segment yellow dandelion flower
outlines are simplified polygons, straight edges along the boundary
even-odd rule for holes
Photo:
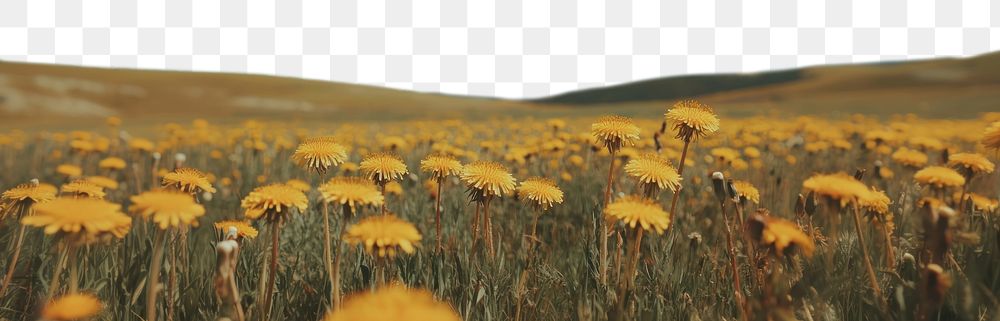
[[[624,146],[629,146],[634,145],[637,140],[639,140],[640,128],[634,124],[630,118],[614,115],[612,116],[605,116],[598,119],[599,120],[591,125],[591,130],[592,136],[612,153],[616,152]]]
[[[129,208],[130,212],[137,214],[148,220],[150,219],[162,229],[166,229],[171,227],[194,226],[198,226],[198,218],[205,214],[205,208],[201,205],[195,202],[194,198],[189,194],[177,191],[162,190],[160,191],[150,191],[131,197],[132,203]]]
[[[115,190],[119,188],[119,184],[116,180],[103,176],[90,176],[83,179],[90,183],[106,189]]]
[[[872,187],[870,191],[866,196],[859,199],[859,205],[863,208],[870,212],[880,214],[887,214],[889,210],[889,206],[892,202],[890,198],[885,193],[885,192]]]
[[[969,178],[973,175],[978,174],[988,174],[993,172],[995,168],[995,164],[982,155],[975,153],[957,153],[949,155],[947,165],[965,173],[965,177]]]
[[[110,116],[105,119],[106,125],[107,125],[111,127],[115,127],[120,126],[122,122],[121,118],[114,116]]]
[[[812,256],[815,249],[815,245],[812,239],[808,236],[794,223],[787,220],[766,215],[761,215],[757,214],[748,221],[750,233],[758,242],[774,250],[774,254],[780,257],[788,254],[798,249],[807,256]]]
[[[334,138],[330,137],[318,137],[305,140],[300,144],[292,155],[292,159],[300,166],[306,169],[314,170],[319,173],[325,173],[330,167],[339,165],[347,160],[347,148],[336,142]]]
[[[553,129],[557,131],[566,127],[566,121],[561,119],[550,119],[546,121],[546,126]]]
[[[996,210],[1000,204],[1000,201],[993,199],[974,193],[967,193],[964,200],[971,200],[971,201],[976,210],[990,212]],[[953,196],[955,200],[959,200],[961,197],[961,192],[956,192]]]
[[[364,245],[366,251],[373,255],[381,257],[394,257],[399,250],[407,254],[412,254],[422,238],[419,232],[414,225],[398,218],[394,215],[387,214],[368,217],[349,227],[343,238],[349,245]]]
[[[436,199],[438,196],[437,190],[438,188],[438,181],[434,179],[425,179],[423,184],[422,185],[426,191],[429,195],[431,199]]]
[[[403,188],[402,186],[399,182],[394,181],[387,183],[385,186],[385,191],[386,195],[390,195],[401,196],[403,195]]]
[[[126,161],[120,158],[116,157],[107,157],[98,162],[98,168],[109,170],[123,170],[126,166]]]
[[[916,150],[912,150],[905,147],[901,147],[895,152],[891,156],[892,160],[897,163],[907,166],[917,168],[924,167],[927,163],[928,159],[927,155],[923,152]]]
[[[374,181],[376,184],[383,185],[392,180],[401,179],[408,171],[406,165],[397,155],[388,153],[377,152],[368,155],[360,162],[360,169],[368,179]]]
[[[61,193],[77,197],[82,197],[99,199],[103,199],[106,195],[106,194],[102,187],[87,180],[79,179],[63,185],[61,187]]]
[[[10,202],[17,202],[28,201],[32,203],[39,203],[54,199],[56,196],[57,190],[53,185],[35,182],[20,184],[0,194],[0,197],[5,203]]]
[[[848,141],[844,139],[835,139],[832,143],[833,147],[844,151],[849,150],[853,148],[853,145]]]
[[[96,149],[92,142],[83,140],[73,140],[70,143],[70,148],[79,153],[87,153],[92,152]]]
[[[883,179],[890,179],[894,177],[894,172],[890,169],[886,167],[880,167],[878,170],[878,176]]]
[[[390,286],[373,292],[363,291],[346,299],[341,308],[331,311],[324,317],[323,321],[356,321],[360,320],[379,321],[406,320],[461,321],[461,318],[450,305],[436,300],[431,293],[425,290],[407,288],[400,286]]]
[[[734,180],[732,184],[734,188],[736,193],[741,199],[748,200],[758,205],[760,201],[760,196],[759,191],[753,184],[747,181],[739,180]]]
[[[675,193],[680,187],[682,178],[678,173],[677,169],[672,165],[670,161],[656,153],[644,153],[635,158],[631,159],[624,167],[624,171],[630,176],[634,177],[646,190],[648,195],[653,194],[662,189],[668,189]]]
[[[56,172],[62,175],[69,177],[77,177],[81,176],[83,172],[81,168],[78,166],[70,164],[63,164],[56,167]]]
[[[264,218],[270,221],[276,221],[285,218],[292,210],[296,210],[303,215],[308,208],[308,200],[304,193],[285,184],[279,183],[258,187],[248,194],[241,202],[241,206],[244,210],[244,216],[249,219],[255,220]]]
[[[918,207],[928,207],[936,209],[946,205],[943,201],[937,198],[931,197],[923,197],[917,201]]]
[[[932,186],[936,188],[957,187],[964,185],[966,180],[963,176],[956,171],[950,168],[939,166],[930,166],[917,171],[914,175],[914,179],[921,184]]]
[[[803,182],[804,189],[814,192],[815,194],[835,201],[839,201],[839,205],[843,206],[868,196],[869,191],[868,187],[853,177],[843,173],[837,173],[833,174],[818,174],[814,175]]]
[[[617,200],[607,206],[604,211],[606,218],[613,221],[619,221],[631,228],[636,228],[637,224],[642,228],[646,230],[655,231],[660,234],[669,227],[671,220],[670,215],[657,204],[647,199],[632,196],[628,196]]]
[[[490,161],[476,161],[463,167],[460,177],[469,187],[474,201],[478,201],[482,198],[496,196],[500,197],[511,192],[515,189],[516,180],[506,167],[499,163]]]
[[[915,147],[922,150],[939,151],[944,149],[944,143],[937,139],[929,137],[916,136],[909,139],[909,143]]]
[[[340,169],[343,174],[348,175],[359,172],[360,171],[360,167],[357,163],[351,162],[345,162],[340,165]]]
[[[247,238],[252,239],[257,237],[259,233],[257,229],[252,226],[249,221],[241,220],[224,220],[213,223],[215,229],[223,233],[228,233],[230,228],[234,228],[237,232],[237,237],[242,238]]]
[[[18,185],[0,194],[0,221],[6,218],[6,216],[11,214],[22,215],[27,214],[27,210],[31,208],[34,204],[45,202],[56,198],[57,191],[54,185],[46,184],[41,184],[34,180],[32,182]],[[18,212],[13,212],[16,208]]]
[[[555,183],[550,180],[543,178],[531,178],[522,181],[517,189],[517,193],[521,198],[532,202],[543,210],[550,208],[555,204],[560,204],[563,202],[564,194]]]
[[[87,319],[95,316],[100,313],[103,307],[100,301],[94,295],[88,294],[69,294],[58,298],[46,304],[42,311],[41,316],[43,320],[60,321],[69,321]]]
[[[303,192],[303,193],[307,193],[311,191],[312,187],[306,182],[302,180],[296,179],[289,179],[289,180],[285,182],[285,184],[290,186],[291,187]]]
[[[725,147],[718,147],[710,150],[710,154],[720,161],[725,163],[730,162],[736,159],[740,158],[740,153],[736,150],[731,148]]]
[[[421,161],[420,166],[421,171],[429,173],[435,178],[441,179],[442,178],[453,175],[459,175],[462,169],[462,164],[457,160],[451,156],[439,155],[431,155]]]
[[[165,174],[162,178],[162,186],[175,189],[188,193],[201,193],[206,192],[215,194],[216,190],[210,182],[208,175],[194,168],[179,168],[171,172]]]
[[[45,234],[57,234],[79,236],[89,239],[112,235],[122,239],[131,227],[131,218],[121,212],[121,205],[98,199],[80,198],[82,199],[60,197],[47,202],[37,204],[34,208],[35,214],[21,219],[22,224],[29,226],[39,227],[44,229]]]
[[[389,136],[382,139],[382,145],[384,149],[390,150],[394,150],[405,149],[407,145],[408,145],[406,141],[403,137],[395,136]]]
[[[1000,121],[996,121],[991,124],[984,132],[982,137],[981,142],[986,148],[991,149],[1000,149]]]
[[[144,152],[152,152],[154,148],[155,144],[151,141],[146,139],[138,138],[134,138],[129,140],[127,144],[129,149],[133,151]]]
[[[384,197],[373,182],[368,180],[356,177],[336,177],[321,185],[318,189],[324,202],[339,204],[349,207],[352,213],[356,213],[357,206],[381,206],[384,201]]]
[[[709,106],[693,100],[684,100],[675,103],[665,115],[666,120],[673,123],[673,128],[677,132],[676,137],[683,140],[688,141],[694,138],[707,136],[719,130],[720,126],[720,121],[718,117]]]

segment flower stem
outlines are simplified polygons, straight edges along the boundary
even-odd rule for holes
[[[329,300],[330,306],[334,306],[335,300],[335,284],[332,260],[331,259],[331,239],[329,217],[329,204],[323,202],[322,206],[323,226],[323,234],[324,238],[323,249],[323,253],[324,265],[326,269],[331,288],[331,292]]]
[[[25,236],[26,226],[22,224],[19,228],[18,236],[15,242],[16,243],[12,257],[7,271],[4,277],[2,282],[2,286],[0,286],[0,296],[4,296],[8,287],[9,286],[16,268],[19,257],[23,244],[24,236]]]
[[[388,200],[387,199],[386,194],[386,184],[380,184],[380,190],[384,200]],[[384,215],[387,213],[386,201],[382,202],[381,210],[381,214]]]
[[[603,212],[599,220],[600,224],[600,241],[599,264],[599,276],[602,284],[607,284],[608,256],[608,244],[609,228],[603,217]],[[610,204],[611,190],[613,183],[613,179],[615,160],[615,152],[612,151],[611,153],[606,190],[604,194],[604,207],[606,207]]]
[[[260,320],[270,320],[271,307],[273,299],[273,294],[278,263],[280,228],[280,221],[271,222],[272,248],[267,283],[266,291],[264,292],[265,298],[261,313],[262,319]]]
[[[337,232],[336,234],[338,239],[335,246],[335,250],[333,268],[333,306],[336,310],[340,307],[341,299],[340,272],[342,243],[341,240],[341,233],[344,223],[342,219],[348,215],[344,215],[338,216]]]
[[[723,214],[725,223],[726,233],[727,250],[729,255],[733,281],[733,292],[736,300],[740,307],[740,312],[741,320],[747,320],[749,312],[742,290],[742,284],[737,261],[735,246],[733,240],[733,234],[732,227],[730,222],[731,220],[726,210],[725,201],[724,199],[720,204],[721,210]]]
[[[435,221],[436,231],[436,249],[441,250],[441,205],[442,192],[443,178],[439,177],[437,180],[437,193],[435,199],[435,207],[436,217]]]
[[[46,296],[46,302],[51,301],[59,287],[59,280],[63,270],[65,267],[66,250],[65,245],[60,251],[59,259],[57,265],[54,270]]]
[[[673,195],[672,197],[670,209],[668,213],[672,216],[672,221],[676,223],[670,225],[670,229],[671,228],[676,225],[677,219],[677,214],[675,213],[676,205],[678,201],[680,194],[683,189],[678,189]],[[684,140],[684,144],[681,155],[678,165],[678,176],[681,176],[683,173],[686,157],[690,143],[690,138]]]
[[[77,252],[79,247],[75,245],[70,245],[67,252],[69,264],[69,275],[70,279],[69,284],[69,294],[75,294],[78,292],[79,284],[79,268],[78,257]]]
[[[490,216],[489,211],[490,202],[492,198],[491,196],[487,196],[485,201],[483,213],[484,219],[484,224],[483,228],[484,236],[488,250],[489,255],[491,258],[495,256],[495,252],[493,239],[492,228],[492,224]]]
[[[159,276],[163,258],[165,235],[165,230],[157,229],[154,238],[150,268],[147,275],[146,298],[146,321],[155,321],[157,316],[156,311],[156,298],[158,291]]]
[[[480,214],[481,204],[478,202],[476,202],[475,214],[474,215],[471,226],[472,232],[472,247],[476,247],[475,246],[479,237],[479,226]]]
[[[878,304],[883,315],[887,314],[885,310],[885,303],[883,300],[882,292],[877,280],[864,239],[860,222],[861,220],[858,206],[855,204],[853,212],[854,223],[858,240],[858,244],[862,251],[863,259],[870,284],[876,297]]]
[[[887,222],[882,222],[881,227],[884,237],[886,245],[886,257],[888,268],[891,270],[895,270],[895,252],[893,247],[891,234],[889,230]]]

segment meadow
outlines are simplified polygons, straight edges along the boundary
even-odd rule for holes
[[[362,121],[321,125],[262,119],[220,124],[201,119],[135,127],[113,116],[100,126],[82,123],[66,130],[11,130],[0,133],[0,244],[3,287],[0,291],[0,320],[998,320],[1000,316],[1000,223],[997,219],[1000,178],[993,165],[1000,159],[1000,112],[961,119],[924,118],[914,115],[821,117],[817,116],[721,117],[701,102],[679,101],[650,116],[495,117],[480,119]]]

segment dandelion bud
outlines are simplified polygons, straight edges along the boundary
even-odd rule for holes
[[[912,254],[908,253],[905,253],[903,256],[903,261],[911,264],[915,264],[915,258]]]
[[[738,192],[734,185],[734,180],[730,178],[726,180],[726,185],[728,193],[729,198],[739,201],[738,195]]]
[[[689,241],[689,245],[692,251],[693,250],[694,250],[701,244],[702,240],[702,235],[697,232],[693,232],[688,235]]]
[[[854,178],[859,181],[862,180],[866,171],[866,170],[862,168],[858,168],[860,169],[857,169],[854,175]]]
[[[235,240],[238,234],[238,230],[237,227],[233,226],[229,226],[226,235],[226,239],[229,240]]]
[[[720,172],[714,172],[712,175],[713,189],[717,198],[719,202],[724,202],[727,196],[727,193],[725,184],[724,175]]]
[[[805,198],[802,194],[798,194],[798,197],[795,206],[794,211],[796,215],[801,216],[805,214],[805,202],[806,204]]]
[[[810,193],[806,198],[805,208],[805,212],[810,215],[814,214],[817,208],[817,204],[814,196],[812,192],[810,192]]]
[[[925,275],[926,279],[926,287],[925,292],[929,300],[935,306],[942,303],[947,292],[953,283],[949,275],[945,272],[941,266],[932,263],[927,266]]]

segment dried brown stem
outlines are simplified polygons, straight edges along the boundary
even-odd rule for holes
[[[162,263],[164,248],[165,236],[166,232],[158,228],[155,233],[150,266],[147,277],[146,296],[146,321],[155,321],[157,316],[156,311],[156,297],[158,292],[159,274]]]

